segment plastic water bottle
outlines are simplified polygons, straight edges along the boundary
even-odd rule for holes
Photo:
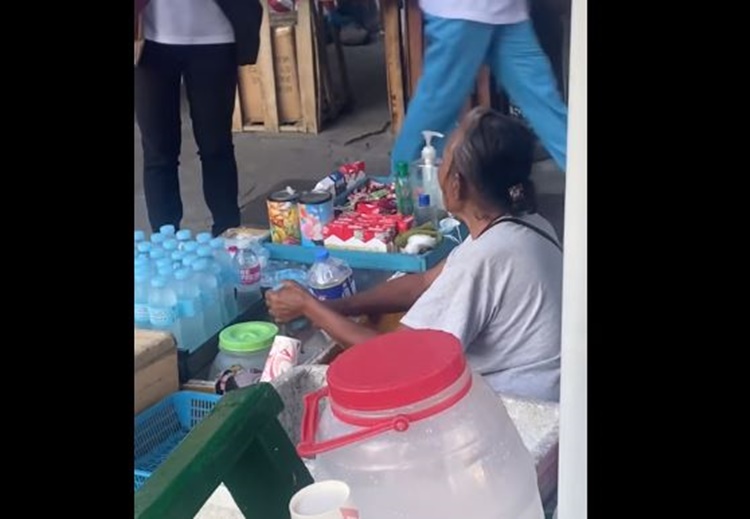
[[[316,253],[316,258],[308,273],[308,285],[313,294],[320,300],[328,300],[344,298],[353,295],[356,291],[352,270],[347,263],[342,260],[331,257],[328,250],[324,249],[319,249]]]
[[[222,325],[226,326],[235,317],[231,312],[231,307],[228,305],[226,295],[226,290],[224,286],[224,278],[221,267],[214,257],[214,252],[209,245],[201,245],[198,249],[198,258],[208,260],[208,269],[216,276],[216,280],[219,284],[219,297],[221,304],[221,319]],[[232,299],[234,299],[234,288],[232,288]]]
[[[196,236],[196,240],[198,244],[203,245],[208,245],[212,239],[213,238],[210,232],[204,232],[200,233]]]
[[[183,250],[188,253],[197,253],[197,249],[199,248],[199,244],[196,242],[192,241],[188,241],[184,243]]]
[[[216,277],[219,294],[221,319],[222,327],[228,324],[231,320],[233,316],[229,316],[229,310],[227,307],[224,294],[224,289],[222,281],[222,274],[220,265],[215,260],[213,256],[213,252],[210,247],[211,246],[203,245],[198,248],[198,261],[206,260],[208,266],[208,270]]]
[[[173,268],[177,270],[183,267],[182,261],[186,255],[184,251],[177,250],[171,253],[171,257]]]
[[[160,227],[159,232],[161,234],[168,238],[170,238],[175,236],[176,230],[175,226],[170,224],[165,224]]]
[[[183,349],[192,351],[206,341],[208,336],[205,330],[204,316],[200,290],[198,286],[196,277],[191,270],[183,268],[174,272],[175,283],[174,284],[178,301],[178,317],[181,321],[183,338]]]
[[[201,258],[213,258],[213,252],[210,246],[208,245],[200,245],[196,251],[197,255]]]
[[[140,242],[136,247],[138,251],[139,255],[141,255],[148,258],[148,256],[154,246],[149,242]]]
[[[178,345],[182,346],[182,335],[178,320],[177,303],[177,297],[174,291],[169,287],[166,279],[158,276],[151,280],[151,287],[148,298],[148,310],[151,329],[163,331],[173,334]]]
[[[225,240],[219,237],[211,240],[210,245],[212,250],[215,263],[219,265],[221,269],[220,283],[221,281],[224,302],[230,321],[238,315],[237,305],[235,295],[235,287],[238,283],[238,279],[231,256],[225,247]]]
[[[261,290],[260,286],[261,276],[261,266],[257,256],[251,248],[240,248],[232,247],[229,252],[234,255],[233,262],[235,266],[236,278],[238,282],[236,286],[237,296],[237,307],[240,314],[246,311],[255,303],[261,299]]]
[[[157,268],[157,276],[165,279],[169,285],[173,288],[172,284],[174,275],[174,272],[170,261],[170,264],[159,266]]]
[[[186,229],[182,229],[176,233],[176,238],[178,242],[178,250],[184,250],[185,243],[190,242],[192,238],[192,234],[190,230]]]
[[[210,336],[217,332],[222,326],[221,303],[219,292],[219,285],[215,275],[210,270],[209,262],[205,259],[199,258],[192,263],[192,268],[196,274],[201,294],[201,300],[203,305],[204,323],[206,334]]]
[[[434,228],[438,229],[436,208],[431,205],[430,194],[423,193],[418,196],[418,205],[415,211],[415,219],[418,226],[428,223],[432,223]]]
[[[156,260],[155,264],[158,271],[168,269],[170,275],[171,275],[172,261],[171,257],[164,256]]]
[[[135,327],[141,329],[151,329],[149,314],[149,277],[148,272],[142,269],[136,268],[135,279],[134,302],[134,319]]]
[[[192,268],[193,263],[198,260],[198,258],[197,254],[191,253],[185,253],[185,254],[182,260],[182,265],[186,268]]]
[[[270,252],[257,240],[253,240],[250,242],[250,246],[258,258],[262,270],[266,269],[267,266],[270,260]]]
[[[151,261],[152,270],[155,274],[157,270],[157,262],[161,259],[166,257],[165,253],[163,249],[157,248],[153,248],[149,253],[149,258]]]
[[[160,233],[153,233],[150,238],[151,243],[152,243],[154,248],[161,248],[161,247],[166,240],[166,236]]]
[[[175,238],[166,239],[162,246],[166,253],[169,255],[178,250],[178,242]]]
[[[134,268],[136,272],[142,272],[148,275],[151,269],[151,264],[150,260],[147,256],[143,255],[139,255],[138,257],[134,259]]]

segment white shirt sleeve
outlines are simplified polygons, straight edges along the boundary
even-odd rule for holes
[[[499,272],[490,272],[492,262],[480,262],[475,269],[465,265],[457,265],[456,258],[451,258],[455,260],[447,264],[441,273],[431,286],[416,302],[400,322],[407,327],[418,329],[430,329],[444,331],[453,335],[459,339],[465,351],[494,318],[498,310],[494,295],[498,289]]]

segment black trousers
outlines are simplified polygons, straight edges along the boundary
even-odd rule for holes
[[[204,198],[213,218],[212,232],[216,237],[226,229],[240,225],[240,213],[238,205],[238,175],[231,130],[237,80],[236,52],[233,44],[205,45],[166,45],[146,40],[139,65],[135,69],[135,113],[142,137],[144,169],[143,174],[144,189],[149,220],[154,232],[163,224],[172,224],[178,228],[183,215],[178,172],[181,138],[180,95],[182,78],[184,78],[192,123],[201,161]]]

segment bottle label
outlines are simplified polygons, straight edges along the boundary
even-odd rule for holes
[[[162,328],[171,327],[176,320],[176,308],[172,307],[159,307],[157,308],[151,307],[148,309],[149,315],[149,320],[152,326]]]
[[[352,276],[349,276],[342,282],[336,285],[324,288],[311,288],[312,293],[317,299],[322,301],[329,300],[339,299],[351,296],[357,291]]]
[[[149,312],[147,304],[139,304],[135,303],[135,314],[134,319],[135,323],[144,324],[149,323]]]
[[[240,271],[241,285],[254,285],[260,282],[261,276],[261,269],[259,264],[252,267],[242,268],[241,267]]]
[[[197,307],[195,299],[181,299],[178,303],[178,312],[180,317],[195,317],[197,314]]]

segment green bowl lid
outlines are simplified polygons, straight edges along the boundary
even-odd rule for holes
[[[219,348],[225,351],[239,353],[248,353],[255,352],[270,348],[275,337],[279,331],[277,326],[272,323],[259,321],[257,322],[250,322],[238,323],[222,330],[219,336]]]

